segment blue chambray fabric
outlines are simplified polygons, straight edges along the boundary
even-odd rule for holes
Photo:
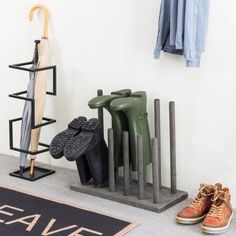
[[[186,0],[178,0],[177,13],[177,25],[176,34],[175,43],[176,49],[183,49],[184,45],[184,36],[185,18]]]
[[[174,7],[171,4],[173,0],[162,0],[161,3],[159,19],[158,28],[158,32],[156,45],[154,51],[154,57],[159,60],[161,51],[162,50],[169,53],[178,54],[183,54],[183,50],[176,50],[176,49],[175,45],[171,45],[170,40],[170,31],[174,29],[170,27],[171,15],[171,6]]]
[[[174,46],[175,46],[176,37],[177,25],[177,18],[178,10],[177,12],[178,4],[178,0],[171,0],[170,7],[170,44]]]
[[[186,59],[186,63],[187,67],[199,67],[200,65],[200,60],[202,52],[205,50],[205,40],[206,36],[207,26],[209,11],[209,0],[186,0],[185,20],[184,35],[184,52]]]
[[[205,39],[206,35],[208,18],[209,6],[209,0],[162,0],[161,5],[159,20],[159,25],[158,32],[157,41],[154,52],[154,55],[156,59],[160,58],[160,54],[161,50],[169,53],[178,54],[182,54],[183,49],[186,60],[186,67],[199,67],[201,55],[204,50],[205,46]]]

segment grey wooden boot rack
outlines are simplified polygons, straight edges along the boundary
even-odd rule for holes
[[[124,157],[123,176],[119,176],[118,172],[115,172],[114,163],[114,144],[113,129],[108,130],[109,165],[109,186],[105,188],[96,188],[92,185],[82,185],[78,183],[71,186],[70,189],[76,191],[102,198],[129,205],[158,213],[162,212],[188,197],[188,192],[177,190],[177,183],[176,179],[177,175],[176,166],[176,145],[175,122],[175,103],[170,101],[169,105],[170,149],[170,188],[162,186],[161,177],[162,179],[161,166],[161,130],[160,123],[161,125],[160,112],[160,100],[155,98],[154,103],[155,129],[155,136],[152,140],[151,144],[152,156],[152,183],[146,183],[146,169],[143,164],[143,137],[140,135],[137,136],[138,148],[137,152],[138,164],[138,179],[133,179],[129,161],[129,133],[126,131],[123,132],[123,151]],[[98,117],[103,126],[103,108],[98,108]],[[103,94],[102,90],[97,91],[98,97]]]

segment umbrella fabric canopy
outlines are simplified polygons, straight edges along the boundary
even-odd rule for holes
[[[47,83],[48,75],[47,71],[40,71],[36,73],[35,80],[34,98],[35,100],[35,125],[38,125],[42,123],[42,121],[46,100]],[[39,44],[38,49],[39,55],[37,67],[38,68],[48,67],[49,50],[48,33],[48,10],[45,6],[41,5],[36,5],[31,9],[30,14],[30,21],[31,19],[32,21],[35,10],[39,9],[43,10],[45,19],[44,20],[44,28],[43,35]],[[33,129],[31,133],[31,141],[30,148],[32,152],[34,152],[38,150],[38,146],[40,135],[40,128],[36,128],[38,129]],[[33,176],[34,172],[34,161],[36,157],[37,156],[31,156],[30,171],[31,176]]]
[[[31,107],[31,103],[28,101],[26,101],[24,107],[23,111],[21,127],[21,131],[20,148],[27,151],[29,150],[31,133],[32,120],[31,119],[32,112]],[[28,83],[26,98],[33,98],[34,94],[35,72],[30,72],[29,75],[29,85]],[[20,152],[20,174],[23,175],[23,172],[26,165],[27,157],[27,153]],[[35,69],[37,65],[38,57],[38,43],[41,41],[36,40],[35,43],[35,47],[33,59],[33,64],[31,68],[31,69]]]

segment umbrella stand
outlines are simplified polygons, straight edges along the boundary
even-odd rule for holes
[[[42,121],[41,124],[35,124],[35,99],[23,95],[27,95],[27,91],[22,91],[18,92],[8,95],[10,97],[24,101],[29,103],[32,111],[31,116],[31,132],[36,129],[49,125],[56,122],[56,120],[50,118],[42,117]],[[31,62],[26,62],[17,64],[9,65],[10,68],[28,72],[33,73],[37,73],[41,71],[47,71],[51,70],[53,75],[53,90],[45,93],[48,95],[56,96],[56,86],[57,82],[56,69],[56,65],[50,66],[37,68],[33,68],[32,66],[34,62],[30,61]],[[33,169],[34,175],[30,174],[32,172],[32,168],[28,167],[24,168],[11,173],[9,174],[12,176],[27,180],[34,181],[52,174],[56,172],[50,169],[42,168],[34,166]],[[39,142],[38,145],[40,149],[36,151],[30,151],[21,147],[19,148],[14,146],[14,133],[15,135],[14,126],[15,122],[22,122],[22,117],[19,118],[13,119],[9,121],[9,139],[10,149],[22,153],[29,154],[35,156],[45,152],[49,151],[49,145],[44,143]],[[30,68],[25,67],[30,65]]]
[[[22,153],[24,153],[35,156],[49,151],[49,144],[44,144],[46,143],[39,142],[40,149],[34,152],[20,148],[15,146],[13,141],[15,140],[14,135],[16,132],[14,129],[14,124],[22,121],[22,117],[9,120],[9,145],[10,149]],[[57,91],[56,90],[57,78],[56,71],[56,67],[55,65],[43,68],[26,68],[26,66],[31,66],[33,62],[31,61],[17,64],[9,65],[10,68],[13,69],[29,72],[47,71],[51,70],[53,75],[53,90],[47,92],[47,96],[48,95],[56,96]],[[29,98],[25,97],[27,91],[20,91],[22,92],[17,92],[9,95],[9,97],[29,102],[31,105],[32,114],[31,119],[32,119],[31,126],[31,131],[37,128],[41,128],[52,124],[56,122],[56,120],[49,118],[43,117],[43,121],[40,125],[36,125],[34,121],[35,113],[35,102],[34,98]],[[23,171],[23,174],[20,173],[20,169],[9,174],[12,176],[31,181],[34,181],[52,174],[56,171],[48,169],[39,167],[34,167],[34,174],[33,178],[30,174],[30,167],[26,167]]]

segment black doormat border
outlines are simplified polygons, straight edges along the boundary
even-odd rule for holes
[[[129,223],[129,225],[120,231],[113,235],[116,236],[123,236],[133,229],[139,225],[137,222],[131,221],[121,217],[117,217],[111,214],[108,214],[104,212],[100,211],[99,211],[78,205],[71,204],[65,201],[60,200],[54,197],[49,197],[42,194],[35,194],[31,192],[24,190],[24,189],[12,186],[7,186],[3,184],[0,184],[0,188],[2,188],[20,193],[44,200],[51,202],[52,202],[65,205],[66,206],[78,209],[87,211],[92,213],[101,215],[112,218],[116,220],[120,220]],[[1,199],[1,195],[0,197]]]

